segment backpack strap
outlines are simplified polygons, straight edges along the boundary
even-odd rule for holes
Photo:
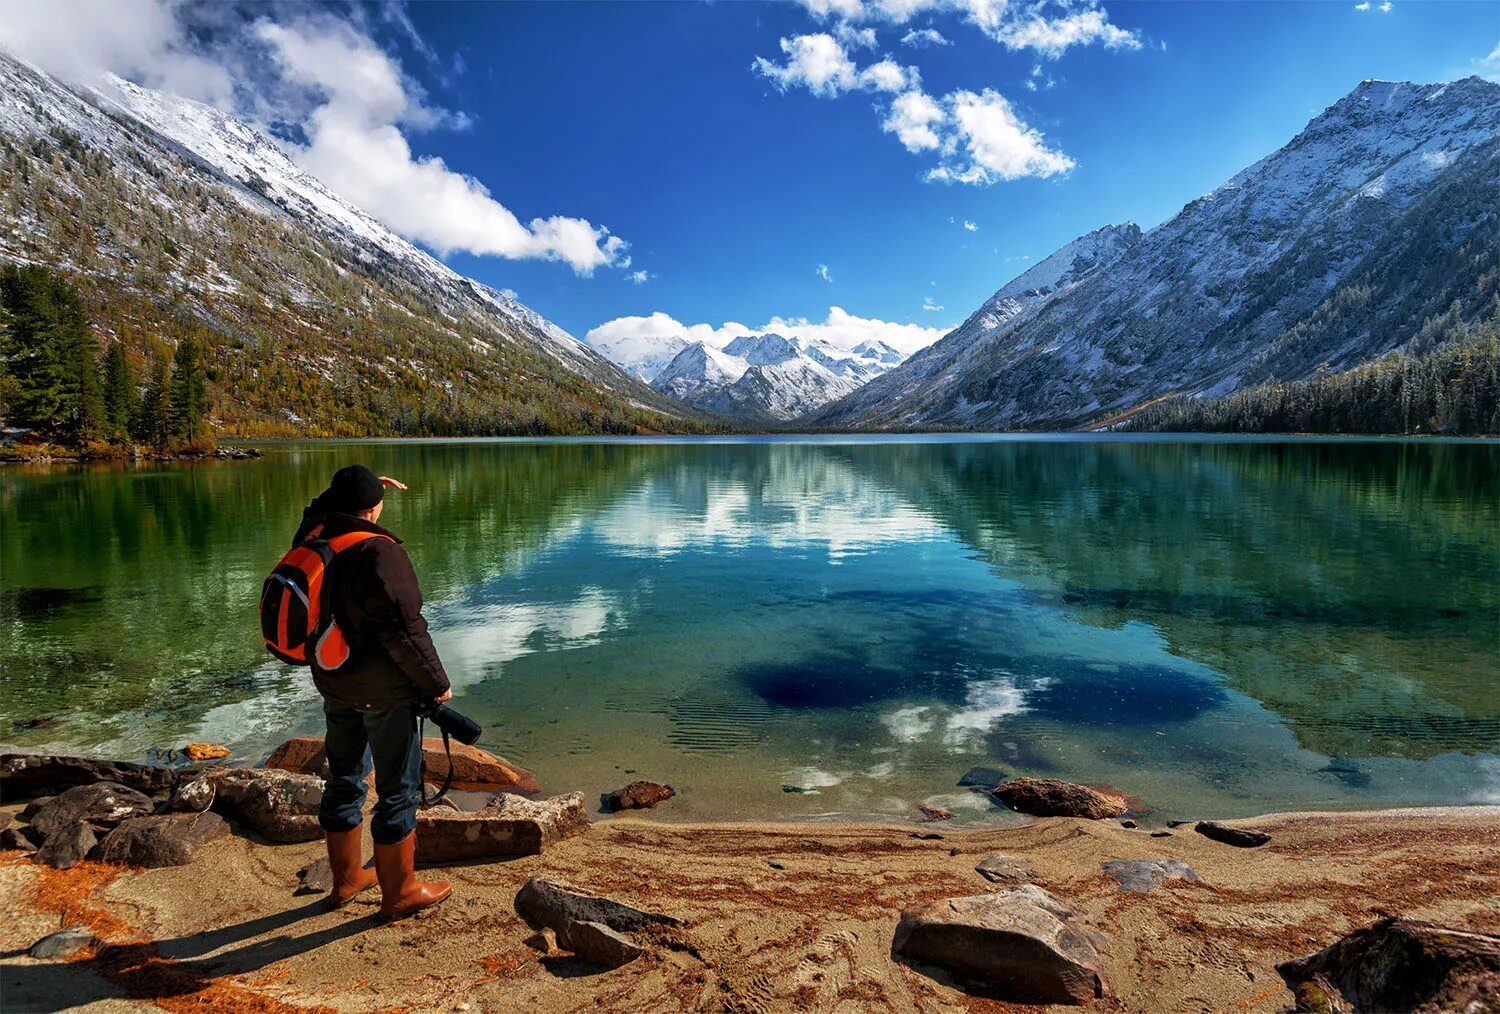
[[[420,802],[425,807],[431,807],[443,799],[451,787],[454,775],[450,737],[448,729],[441,729],[447,764],[447,771],[442,785],[436,793],[429,798],[427,788],[425,750],[423,752],[420,781]],[[419,749],[423,740],[425,715],[418,715],[418,735]]]
[[[335,554],[339,553],[369,539],[378,538],[390,540],[390,536],[379,533],[364,531],[355,531],[339,535],[327,540],[330,547]]]

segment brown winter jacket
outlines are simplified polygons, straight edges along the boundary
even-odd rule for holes
[[[337,555],[325,574],[323,595],[328,596],[334,616],[350,647],[350,657],[336,672],[311,665],[318,692],[332,702],[373,709],[437,698],[449,689],[449,681],[428,632],[428,625],[422,614],[422,596],[410,558],[396,536],[380,526],[358,517],[324,510],[318,497],[308,506],[293,545],[300,544],[317,524],[322,523],[327,538],[353,531],[370,531],[387,538],[367,539]]]

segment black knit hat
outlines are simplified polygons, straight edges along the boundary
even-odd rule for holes
[[[339,469],[333,476],[326,494],[328,505],[332,510],[347,514],[356,514],[372,508],[383,500],[384,488],[378,477],[364,465],[355,464]]]

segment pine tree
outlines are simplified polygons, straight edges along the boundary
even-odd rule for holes
[[[112,440],[123,440],[128,437],[133,415],[135,395],[123,344],[117,341],[111,343],[106,351],[103,370],[104,390],[104,420],[106,436]]]
[[[98,438],[103,426],[104,406],[96,344],[76,290],[67,280],[40,266],[11,267],[0,276],[0,299],[10,316],[4,349],[13,393],[9,410],[14,423],[48,434],[73,447]]]
[[[199,347],[194,337],[188,335],[179,342],[174,358],[169,391],[169,404],[167,413],[169,438],[174,441],[193,443],[206,436],[207,385]]]
[[[135,439],[159,448],[165,445],[167,438],[167,406],[169,381],[165,360],[159,357],[153,360],[146,386],[132,421],[131,432]]]

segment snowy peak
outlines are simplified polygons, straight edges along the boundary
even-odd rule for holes
[[[1092,272],[1112,262],[1141,239],[1141,229],[1132,221],[1102,227],[1073,240],[1017,276],[996,292],[989,302],[996,304],[1009,300],[1049,295],[1057,289],[1080,280]]]
[[[797,357],[803,352],[803,344],[798,340],[790,340],[778,334],[767,333],[760,335],[749,335],[738,337],[726,345],[723,350],[725,354],[743,360],[749,365],[774,365]]]

